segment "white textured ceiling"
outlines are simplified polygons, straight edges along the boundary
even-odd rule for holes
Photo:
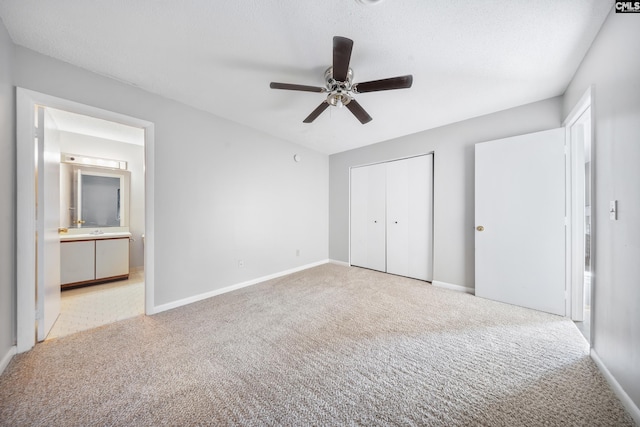
[[[0,15],[15,43],[89,70],[106,75],[281,138],[327,153],[339,152],[562,94],[614,3],[604,0],[388,0],[367,6],[355,0],[109,0],[0,0]],[[324,100],[324,94],[269,89],[270,81],[323,86],[323,71],[332,64],[332,36],[344,36],[355,40],[351,62],[355,83],[413,73],[414,83],[410,89],[360,94],[356,99],[374,119],[364,126],[346,109],[329,108],[311,125],[301,121]]]

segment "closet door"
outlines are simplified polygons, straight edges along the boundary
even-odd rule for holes
[[[386,272],[385,222],[386,174],[386,167],[384,163],[375,165],[353,168],[351,170],[350,242],[351,246],[350,261],[351,265],[363,267]]]
[[[387,163],[386,195],[387,205],[387,272],[400,275],[428,281],[432,281],[432,221],[433,155],[426,155]]]

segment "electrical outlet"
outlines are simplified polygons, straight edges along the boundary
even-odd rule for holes
[[[244,266],[244,261],[242,260],[238,260],[238,268],[243,268]]]
[[[298,249],[296,249],[296,256],[300,256],[300,250]]]

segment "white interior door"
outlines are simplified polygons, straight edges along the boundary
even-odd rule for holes
[[[565,316],[565,178],[564,129],[554,129],[547,131],[482,143],[475,146],[475,214],[476,228],[475,248],[476,296]]]
[[[387,163],[387,272],[400,275],[428,281],[432,281],[432,167],[432,155],[426,155]]]
[[[380,271],[386,271],[386,235],[385,231],[386,209],[385,195],[386,189],[386,164],[378,164],[369,166],[351,168],[350,243],[350,264]]]
[[[58,317],[60,312],[60,243],[58,229],[60,225],[60,166],[60,152],[58,134],[55,124],[45,108],[38,106],[37,151],[38,149],[37,178],[37,287],[36,297],[38,310],[37,331],[37,341],[44,341]]]

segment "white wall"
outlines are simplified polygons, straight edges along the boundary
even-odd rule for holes
[[[142,267],[144,263],[143,247],[141,236],[144,232],[144,147],[137,145],[85,135],[60,131],[60,152],[110,159],[127,161],[130,174],[129,228],[133,239],[130,249],[130,268]]]
[[[434,153],[434,281],[470,288],[474,287],[474,143],[560,127],[561,98],[553,98],[547,100],[468,120],[431,130],[330,156],[330,238],[329,254],[331,259],[348,262],[349,192],[349,167],[430,152]]]
[[[16,166],[15,161],[16,152],[15,147],[15,92],[12,85],[13,75],[12,69],[13,45],[4,26],[0,20],[0,167],[0,364],[15,343],[15,294],[15,251],[15,208],[16,204],[15,183]]]
[[[637,42],[640,38],[640,17],[636,14],[621,14],[611,13],[566,91],[563,110],[564,116],[568,114],[591,84],[595,86],[592,106],[595,116],[594,166],[595,195],[592,205],[594,220],[593,248],[595,265],[593,266],[595,291],[593,297],[594,318],[593,331],[593,345],[596,353],[635,404],[640,408],[640,55],[638,55]],[[609,221],[608,208],[610,200],[618,200],[619,217],[617,221]]]
[[[326,259],[328,255],[328,157],[184,105],[95,74],[20,47],[16,47],[14,75],[17,86],[128,115],[155,123],[155,306],[163,305],[232,285]],[[295,163],[292,158],[296,152],[302,156],[301,163]],[[238,268],[238,259],[244,260],[244,268]]]

